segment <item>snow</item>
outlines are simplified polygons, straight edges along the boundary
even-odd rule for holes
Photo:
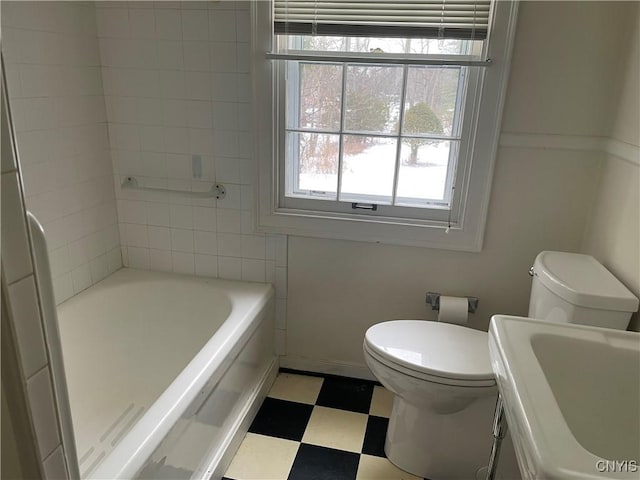
[[[351,198],[355,194],[386,196],[390,201],[392,197],[396,150],[396,140],[387,140],[388,143],[373,145],[356,155],[345,155],[343,165],[342,192]],[[436,199],[444,199],[444,193],[449,155],[450,142],[443,141],[433,145],[425,145],[418,148],[418,165],[409,165],[401,164],[399,172],[397,196],[413,198],[417,200]],[[305,173],[299,175],[299,186],[301,190],[309,190],[331,192],[337,192],[337,174],[323,174]],[[401,158],[408,158],[411,148],[403,143],[401,151]]]

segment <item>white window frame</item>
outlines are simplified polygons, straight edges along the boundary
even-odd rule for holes
[[[407,220],[426,225],[436,222],[445,222],[455,224],[460,215],[461,195],[452,195],[452,188],[455,176],[455,191],[464,192],[465,164],[460,170],[461,175],[455,175],[457,166],[458,153],[469,149],[469,134],[464,130],[469,128],[472,123],[473,112],[477,109],[478,71],[465,71],[461,67],[456,104],[456,123],[462,126],[453,130],[461,130],[449,136],[439,136],[443,140],[452,140],[443,201],[433,201],[432,206],[425,208],[408,205],[387,205],[384,200],[376,202],[374,196],[359,194],[358,199],[348,200],[323,199],[309,196],[287,196],[283,187],[279,191],[279,205],[290,210],[320,210],[326,213],[342,213],[349,216],[358,215],[351,206],[352,202],[360,204],[376,204],[376,211],[367,213],[364,218],[374,217],[383,218],[389,222],[406,222]],[[280,160],[279,176],[280,186],[293,174],[294,166],[285,161],[286,147],[286,137],[281,133],[291,130],[303,130],[305,129],[288,128],[285,123],[285,108],[280,108],[275,123],[279,142],[276,146],[275,156]],[[340,133],[330,132],[335,135],[361,134],[389,138],[397,138],[400,145],[403,138],[412,136],[403,133],[401,127],[395,132],[353,132],[340,128]],[[344,63],[342,68],[346,69],[350,66],[394,66],[406,70],[410,65]],[[277,69],[285,69],[289,67],[281,62],[274,66],[277,78],[292,75]],[[280,82],[280,93],[292,97],[299,91],[285,91],[284,82]],[[465,108],[466,104],[463,100],[467,95],[475,99],[467,104],[472,108]],[[287,115],[293,110],[291,102],[285,102]],[[406,81],[403,81],[402,96],[406,90]],[[444,202],[451,204],[450,208],[445,208]],[[396,176],[399,165],[396,157]],[[409,74],[403,71],[403,77]],[[394,187],[399,184],[397,178]]]
[[[296,235],[468,251],[481,251],[488,208],[493,170],[499,136],[501,119],[508,77],[518,5],[518,1],[496,1],[494,8],[494,15],[486,52],[492,63],[478,74],[476,90],[482,94],[466,102],[465,111],[470,110],[470,101],[476,101],[472,108],[476,110],[475,129],[464,136],[461,146],[466,142],[466,157],[456,175],[456,188],[463,189],[458,201],[452,204],[450,217],[441,213],[429,219],[408,218],[378,213],[374,216],[359,210],[349,212],[312,210],[314,199],[295,203],[295,208],[284,205],[281,158],[284,154],[281,139],[285,127],[278,115],[278,105],[284,105],[286,94],[282,83],[276,81],[278,64],[284,62],[267,59],[274,40],[271,1],[252,1],[251,6],[252,32],[252,70],[254,106],[255,155],[258,163],[256,228],[263,231]],[[308,203],[311,208],[300,208],[300,204]]]

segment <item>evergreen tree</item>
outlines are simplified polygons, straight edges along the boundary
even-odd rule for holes
[[[429,106],[424,101],[411,106],[405,113],[403,134],[443,134],[443,129],[442,122]],[[432,144],[433,140],[418,138],[405,138],[404,142],[410,146],[411,150],[409,160],[410,165],[417,165],[418,150],[420,146]]]

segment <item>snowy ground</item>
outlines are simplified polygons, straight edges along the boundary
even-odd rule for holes
[[[345,155],[343,167],[342,193],[377,195],[392,197],[393,179],[395,166],[396,144],[392,143],[375,145],[356,155]],[[397,196],[419,199],[443,199],[449,155],[450,142],[441,142],[436,145],[421,146],[418,151],[418,164],[413,166],[403,164],[400,166]],[[300,189],[307,190],[337,192],[337,174],[300,174]],[[410,150],[409,146],[403,144],[401,158],[408,158]]]

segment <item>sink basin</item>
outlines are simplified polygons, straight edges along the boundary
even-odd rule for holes
[[[640,333],[566,324],[551,323],[527,318],[496,315],[492,319],[489,334],[489,347],[492,365],[505,406],[505,412],[523,479],[640,479]]]

